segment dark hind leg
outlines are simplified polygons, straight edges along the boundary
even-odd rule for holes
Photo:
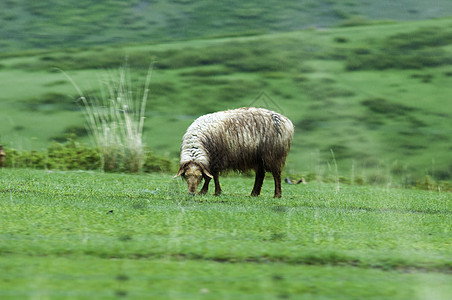
[[[207,193],[209,185],[211,178],[207,176],[204,176],[204,184],[202,188],[199,193],[199,195],[203,195]]]
[[[214,177],[215,189],[215,194],[213,195],[217,196],[220,195],[222,191],[220,186],[219,179],[219,175],[220,174],[216,173],[212,176]]]
[[[264,166],[259,166],[255,172],[256,172],[255,177],[255,181],[253,189],[251,193],[251,196],[259,196],[260,194],[263,183],[263,182],[265,175],[265,171],[263,167]]]
[[[279,170],[275,171],[272,172],[272,173],[274,180],[275,185],[275,189],[274,198],[281,198],[282,193],[281,188],[281,171]]]

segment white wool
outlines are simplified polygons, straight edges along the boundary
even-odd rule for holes
[[[193,122],[188,128],[183,138],[181,149],[181,154],[180,163],[182,164],[186,162],[192,161],[201,163],[206,166],[210,165],[209,164],[209,158],[205,150],[202,146],[200,141],[203,135],[213,131],[221,125],[223,119],[227,116],[226,112],[219,112],[215,113],[209,114],[200,117]]]
[[[224,126],[224,122],[227,118],[231,122],[231,116],[244,114],[249,112],[263,115],[272,119],[275,125],[281,130],[280,141],[291,139],[294,130],[292,122],[287,118],[269,110],[256,108],[249,108],[247,109],[238,109],[218,112],[205,115],[198,118],[189,126],[183,138],[181,148],[180,165],[192,161],[201,163],[206,166],[209,166],[209,157],[201,143],[202,138],[218,130],[225,130]],[[251,148],[257,148],[262,139],[267,139],[265,135],[256,134],[256,128],[253,122],[249,122],[243,129],[237,139],[229,139],[227,147],[230,149],[236,149],[237,144],[246,144]]]

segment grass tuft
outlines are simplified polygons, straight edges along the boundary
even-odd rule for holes
[[[101,154],[102,159],[101,163],[104,171],[125,170],[134,173],[141,171],[145,162],[145,153],[143,139],[143,132],[146,106],[153,66],[151,65],[147,74],[143,92],[141,97],[134,94],[130,76],[129,68],[125,65],[120,68],[118,73],[111,72],[100,81],[101,97],[86,97],[82,91],[72,79],[65,74],[77,90],[80,96],[79,100],[82,104],[84,108],[84,113],[88,129],[93,139]]]

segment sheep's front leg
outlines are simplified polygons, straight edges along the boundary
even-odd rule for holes
[[[209,185],[211,178],[207,176],[204,176],[204,184],[202,188],[199,193],[199,195],[203,195],[207,193]]]
[[[213,175],[214,179],[215,187],[215,194],[213,195],[217,196],[220,195],[222,191],[220,186],[219,179],[219,174],[217,173]]]
[[[274,198],[281,198],[282,193],[281,188],[281,171],[277,170],[279,171],[276,171],[272,172],[273,178],[274,178],[275,188]]]
[[[251,196],[259,196],[260,194],[263,183],[263,182],[265,175],[265,171],[263,167],[258,167],[258,169],[256,171],[255,177],[255,181],[253,189],[251,193]]]

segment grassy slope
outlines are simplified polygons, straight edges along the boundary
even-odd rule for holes
[[[155,0],[151,1],[135,0],[126,1],[114,0],[87,1],[75,0],[60,1],[56,0],[49,0],[31,3],[25,1],[5,0],[0,3],[0,48],[7,51],[15,51],[19,49],[54,48],[68,48],[129,42],[157,42],[215,36],[234,35],[238,33],[256,33],[281,32],[316,26],[323,27],[332,27],[342,22],[357,23],[366,19],[377,20],[420,20],[448,16],[452,8],[452,4],[447,0],[437,0],[433,5],[421,0],[406,0],[394,2],[390,0],[374,1],[369,0],[359,1],[349,1],[329,0],[307,1],[289,0],[284,2],[273,0],[263,2],[256,0],[247,1],[231,0],[216,2],[205,0],[187,0],[179,1]]]
[[[447,43],[451,20],[444,20],[320,30],[310,30],[260,36],[187,41],[167,44],[85,49],[74,49],[70,52],[50,51],[4,57],[1,61],[0,77],[5,86],[0,97],[1,118],[5,121],[0,132],[1,141],[9,147],[38,149],[47,145],[51,139],[64,138],[65,132],[84,130],[81,115],[72,99],[76,98],[74,89],[54,67],[63,68],[90,96],[98,88],[100,69],[117,68],[127,55],[137,89],[151,61],[157,60],[149,103],[145,134],[146,143],[159,152],[177,158],[180,139],[185,129],[195,117],[208,112],[253,104],[282,111],[293,120],[297,128],[294,143],[287,166],[287,171],[297,174],[311,172],[322,175],[331,174],[336,175],[331,148],[339,168],[339,175],[368,177],[371,181],[392,183],[394,177],[403,176],[408,180],[413,176],[429,174],[441,179],[451,179],[450,137],[447,133],[451,127],[450,102],[452,66],[449,61],[452,51]],[[419,55],[416,62],[425,57],[438,57],[442,65],[417,69],[396,68],[349,71],[348,66],[368,66],[367,57],[378,56],[388,45],[394,48],[395,53],[405,57],[403,45],[394,44],[393,40],[410,41],[412,36],[434,28],[446,43],[415,49],[412,55]],[[409,38],[399,38],[401,33],[409,33]],[[427,31],[423,39],[434,34]]]
[[[0,173],[0,267],[9,271],[0,273],[0,295],[2,299],[22,297],[83,298],[87,295],[103,298],[126,295],[135,298],[152,296],[159,299],[178,298],[182,295],[188,299],[246,298],[250,299],[301,296],[311,299],[379,299],[383,298],[400,299],[427,298],[446,299],[451,292],[451,270],[450,217],[452,201],[451,193],[445,193],[318,184],[302,186],[284,186],[282,199],[271,199],[272,180],[265,181],[261,198],[247,198],[253,180],[245,178],[222,178],[224,194],[218,198],[211,195],[193,198],[185,194],[185,184],[166,175],[137,176],[74,172],[52,173],[42,171],[2,169]]]

